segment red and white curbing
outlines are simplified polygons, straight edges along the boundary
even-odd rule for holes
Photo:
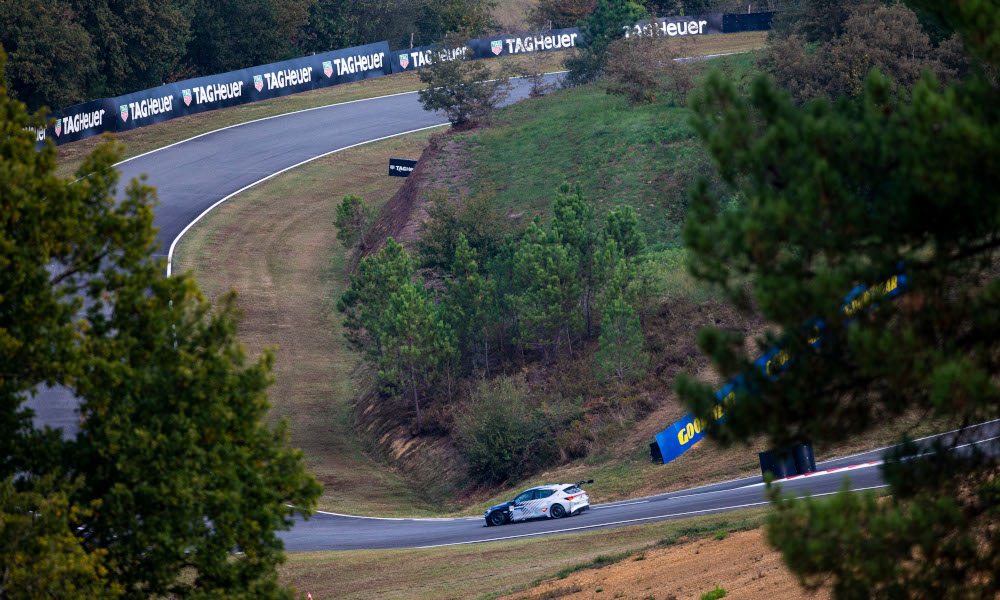
[[[853,470],[872,467],[880,465],[885,461],[879,460],[849,466],[823,470],[805,474],[791,476],[781,479],[772,480],[774,482],[780,482],[798,479]]]

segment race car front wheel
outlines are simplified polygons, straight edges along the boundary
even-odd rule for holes
[[[496,526],[502,525],[505,523],[506,519],[504,512],[498,509],[489,515],[489,524]]]
[[[552,505],[550,509],[550,514],[552,518],[556,519],[564,517],[566,515],[566,511],[564,507],[560,504],[557,503]]]

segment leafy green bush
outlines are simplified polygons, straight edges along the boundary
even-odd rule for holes
[[[528,390],[524,382],[508,377],[502,377],[492,382],[482,382],[467,409],[456,418],[455,438],[469,466],[469,475],[482,484],[495,484],[516,480],[528,465],[529,461],[546,455],[543,440],[545,433],[544,423],[527,402]]]
[[[594,80],[602,74],[608,59],[608,47],[614,40],[624,37],[624,26],[633,24],[646,16],[646,10],[641,4],[630,0],[598,0],[593,13],[580,26],[581,47],[576,55],[566,60],[565,64],[569,70],[565,81],[570,85],[580,85]]]
[[[454,127],[474,126],[489,120],[497,106],[507,95],[510,89],[509,78],[505,76],[493,77],[489,68],[484,61],[467,60],[462,52],[465,47],[451,42],[442,43],[441,56],[453,53],[459,56],[453,59],[436,59],[429,67],[419,71],[419,79],[428,86],[419,92],[419,100],[425,109],[430,111],[441,110]]]
[[[701,595],[701,600],[717,600],[726,596],[727,592],[724,588],[717,586],[713,589]]]

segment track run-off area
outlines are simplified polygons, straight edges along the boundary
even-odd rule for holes
[[[448,124],[444,115],[423,110],[415,91],[319,107],[253,121],[213,131],[119,162],[123,182],[146,175],[146,183],[158,189],[154,225],[159,229],[158,242],[170,273],[173,251],[182,236],[213,208],[244,191],[300,165],[357,146]],[[297,519],[291,531],[280,533],[288,551],[303,551],[429,547],[497,541],[632,525],[767,505],[762,478],[750,477],[676,492],[606,504],[594,504],[591,511],[561,520],[538,520],[486,529],[483,517],[420,519],[381,519],[319,512],[307,520]],[[885,448],[820,463],[818,474],[786,480],[781,485],[785,495],[826,495],[842,489],[846,478],[852,490],[867,490],[885,487],[879,467]],[[77,428],[76,400],[69,389],[48,387],[26,403],[35,411],[35,424],[62,428],[66,435],[75,435]],[[959,441],[952,432],[921,440],[925,445],[941,439],[968,448],[975,444],[995,452],[1000,434],[1000,421],[993,421],[964,430]],[[531,83],[515,78],[508,102],[527,98]],[[556,80],[561,74],[549,74],[547,79]],[[675,463],[662,468],[683,468]]]

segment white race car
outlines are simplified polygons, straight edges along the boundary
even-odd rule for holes
[[[519,494],[511,501],[494,506],[487,510],[484,515],[487,526],[502,525],[509,522],[540,518],[560,518],[581,513],[590,508],[589,495],[579,487],[584,484],[593,483],[593,479],[571,484],[562,484],[544,485],[529,489]]]

